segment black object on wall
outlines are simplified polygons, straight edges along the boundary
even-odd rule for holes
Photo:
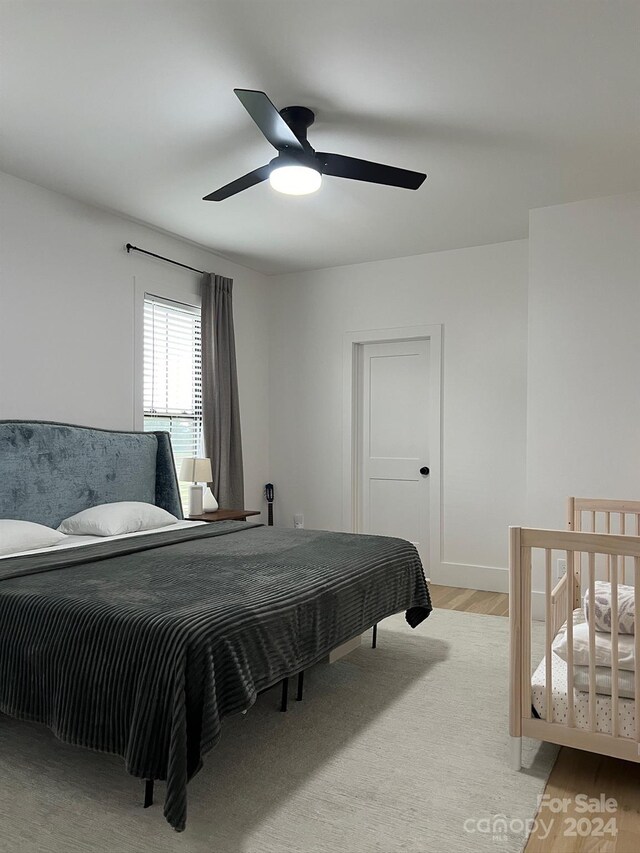
[[[273,484],[269,483],[265,485],[265,496],[268,503],[268,526],[273,526],[273,512],[274,492],[274,488]]]

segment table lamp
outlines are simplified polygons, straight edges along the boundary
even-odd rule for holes
[[[210,459],[194,457],[183,459],[181,464],[179,480],[192,483],[189,493],[189,516],[200,515],[207,511],[216,511],[218,505],[207,485],[212,479],[212,471]]]

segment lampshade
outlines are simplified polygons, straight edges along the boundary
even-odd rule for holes
[[[277,166],[271,170],[269,179],[272,187],[282,193],[293,195],[303,195],[317,191],[321,185],[322,179],[320,172],[307,166],[295,164],[291,165]]]
[[[193,457],[184,459],[181,464],[179,479],[182,481],[186,481],[194,483],[208,482],[212,481],[212,471],[210,459]]]

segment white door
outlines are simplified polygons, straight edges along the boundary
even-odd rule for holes
[[[429,447],[428,423],[429,403],[429,340],[408,340],[362,345],[359,364],[360,382],[358,453],[360,473],[358,495],[359,532],[401,537],[415,543],[425,567],[429,565]]]

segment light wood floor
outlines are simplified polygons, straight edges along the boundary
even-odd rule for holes
[[[524,853],[600,853],[640,853],[640,765],[582,751],[563,747],[549,778],[544,792],[551,798],[567,798],[572,802],[566,813],[552,814],[547,807],[537,814],[541,827],[530,836]],[[433,607],[504,616],[508,616],[508,595],[430,584]],[[605,825],[610,817],[614,817],[617,836],[606,832],[599,838],[590,834],[586,837],[564,835],[575,828],[570,822],[571,818],[578,820],[585,817],[592,820],[591,827],[599,827],[594,819],[601,816]],[[602,794],[617,801],[617,811],[612,814],[576,813],[575,798],[579,793],[591,798],[599,798]],[[554,818],[550,831],[546,832],[550,818]]]
[[[429,585],[433,606],[439,608],[479,613],[489,615],[508,616],[508,595],[498,593],[430,584]]]

